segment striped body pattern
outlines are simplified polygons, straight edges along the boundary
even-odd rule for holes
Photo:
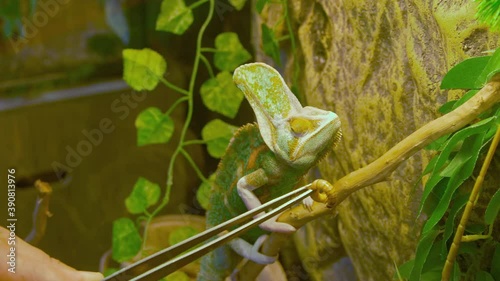
[[[260,168],[264,169],[269,179],[269,183],[253,191],[263,203],[291,191],[297,184],[306,171],[301,171],[281,162],[267,146],[263,140],[256,124],[249,124],[242,127],[236,132],[227,149],[224,157],[219,164],[216,174],[215,183],[212,188],[209,208],[207,212],[207,228],[213,227],[238,215],[247,211],[246,207],[237,192],[236,185],[240,178]],[[231,250],[229,246],[225,245],[202,258],[202,269],[197,280],[220,280],[229,275],[240,259],[238,255]],[[256,226],[241,237],[253,244],[258,237],[266,232]]]

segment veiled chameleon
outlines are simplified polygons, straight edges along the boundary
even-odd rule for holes
[[[212,187],[210,203],[207,213],[207,227],[215,226],[250,209],[256,208],[264,202],[289,192],[296,186],[303,175],[330,151],[340,137],[340,121],[335,113],[308,106],[303,107],[286,85],[279,73],[271,67],[262,63],[254,63],[241,66],[235,70],[233,80],[249,102],[256,116],[257,124],[249,124],[242,127],[235,133],[217,170],[215,182]],[[261,224],[244,235],[219,248],[203,257],[198,280],[208,280],[219,281],[230,275],[241,256],[263,264],[275,262],[276,257],[268,257],[257,252],[266,231],[288,233],[297,230],[289,224],[276,222],[276,217]],[[312,204],[310,197],[304,204]],[[254,242],[256,246],[249,244]]]

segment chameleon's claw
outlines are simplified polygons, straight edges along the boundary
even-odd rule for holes
[[[315,201],[323,203],[327,203],[328,201],[328,197],[326,192],[332,189],[333,187],[328,181],[320,179],[318,179],[313,182],[309,188],[314,191],[311,195],[311,198]]]
[[[306,209],[309,209],[307,210],[312,211],[312,206],[314,202],[314,200],[310,197],[312,196],[309,196],[304,199],[303,199],[302,203]]]

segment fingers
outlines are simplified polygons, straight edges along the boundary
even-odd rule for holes
[[[0,255],[0,280],[11,281],[28,281],[32,280],[41,281],[67,280],[84,281],[97,281],[103,279],[103,275],[99,273],[79,271],[51,257],[39,249],[27,243],[17,236],[15,240],[15,245],[9,245],[7,239],[9,234],[8,229],[0,228],[0,252],[6,252],[11,247],[15,247],[16,258],[15,263],[15,273],[7,271],[7,264],[6,255]]]

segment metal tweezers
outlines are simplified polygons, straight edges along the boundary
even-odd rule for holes
[[[155,281],[164,277],[206,254],[223,244],[239,236],[255,226],[267,220],[309,196],[313,191],[307,188],[311,185],[309,184],[272,200],[252,210],[248,211],[217,226],[211,228],[192,237],[158,252],[124,268],[103,279],[103,281],[123,281],[127,280],[138,281]],[[226,231],[233,226],[246,221],[269,208],[273,209],[262,216],[252,220],[242,225],[230,232]],[[205,244],[181,255],[178,255],[193,247],[205,241]],[[220,232],[225,232],[223,236]],[[291,199],[291,196],[297,196]]]

